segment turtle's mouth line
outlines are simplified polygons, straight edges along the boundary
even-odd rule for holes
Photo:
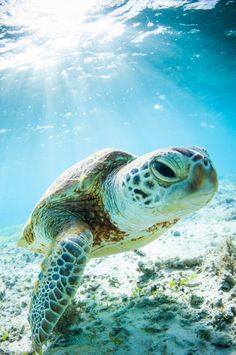
[[[198,205],[199,198],[201,200],[203,200],[204,197],[204,199],[206,204],[211,200],[214,195],[214,192],[210,193],[207,193],[196,196],[194,198],[191,202],[193,205]],[[193,202],[196,201],[196,203]]]
[[[189,196],[191,200],[193,198],[197,200],[197,199],[205,197],[207,198],[208,197],[213,197],[215,193],[215,191],[210,191],[212,192],[207,192],[199,194],[197,192],[192,194],[192,195]]]
[[[215,191],[211,191],[213,192],[207,192],[199,194],[196,192],[191,195],[186,196],[181,199],[182,198],[179,198],[171,203],[171,205],[180,206],[183,200],[188,200],[189,204],[189,208],[192,204],[192,206],[197,206],[202,205],[202,203],[206,204],[211,200],[215,193]],[[166,213],[165,209],[164,211],[159,208],[155,207],[153,207],[152,210],[153,215],[155,216],[160,215],[158,216],[167,214]],[[187,203],[185,202],[184,202],[185,204]]]

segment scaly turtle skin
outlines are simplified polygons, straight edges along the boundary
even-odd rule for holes
[[[32,331],[33,346],[38,352],[51,333],[67,307],[71,302],[81,281],[81,277],[86,264],[90,258],[98,257],[131,250],[141,247],[154,240],[174,224],[183,216],[197,210],[206,204],[212,197],[217,189],[217,175],[208,154],[204,149],[197,147],[176,147],[162,149],[137,157],[122,151],[107,149],[94,154],[67,170],[54,182],[35,207],[28,222],[24,228],[18,245],[45,256],[32,296],[29,319]]]

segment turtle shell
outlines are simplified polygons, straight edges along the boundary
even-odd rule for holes
[[[107,233],[109,233],[109,229],[113,228],[109,219],[104,210],[101,193],[102,193],[102,184],[108,175],[120,167],[133,160],[135,156],[119,150],[109,149],[105,149],[91,155],[68,169],[60,176],[53,183],[45,193],[35,207],[29,219],[22,232],[18,245],[40,253],[45,253],[45,249],[47,249],[48,245],[64,225],[67,214],[72,214],[76,215],[91,226],[92,231],[97,235],[97,238],[102,238],[103,232],[96,233],[94,232],[100,227],[105,228]]]

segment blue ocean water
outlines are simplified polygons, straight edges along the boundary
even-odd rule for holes
[[[220,176],[235,175],[236,127],[236,1],[216,0],[125,0],[85,1],[7,0],[0,3],[0,22],[1,26],[0,47],[0,227],[24,222],[35,204],[48,186],[61,172],[75,162],[104,147],[113,147],[140,154],[166,146],[187,145],[204,146],[210,153]]]

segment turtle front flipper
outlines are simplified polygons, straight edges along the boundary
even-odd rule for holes
[[[32,296],[30,309],[29,320],[31,326],[32,334],[33,346],[36,351],[40,351],[43,344],[46,341],[67,307],[71,302],[81,281],[82,274],[89,257],[93,237],[91,232],[88,227],[83,224],[77,223],[66,228],[59,234],[54,242],[51,252],[44,260],[42,264],[42,270],[39,274]]]

